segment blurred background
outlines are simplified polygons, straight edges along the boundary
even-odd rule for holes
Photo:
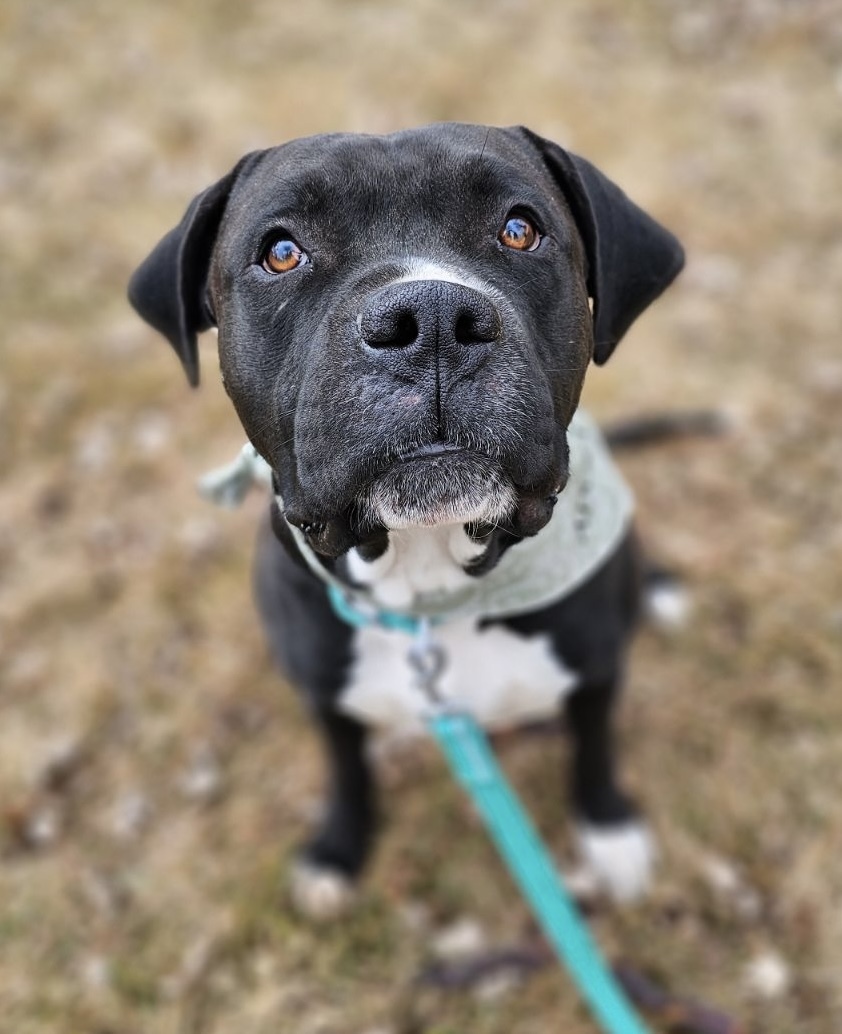
[[[606,369],[591,370],[586,403],[604,421],[654,411],[718,407],[732,422],[727,438],[672,443],[621,457],[639,499],[640,530],[655,556],[683,573],[695,601],[692,621],[671,634],[645,629],[635,648],[621,720],[625,767],[659,834],[663,858],[653,896],[637,908],[593,910],[600,943],[675,991],[714,1003],[768,1033],[842,1030],[842,650],[842,419],[842,14],[837,0],[470,0],[139,3],[4,1],[0,13],[0,826],[0,1026],[11,1032],[391,1034],[585,1034],[593,1029],[566,980],[552,966],[524,981],[509,973],[457,993],[430,989],[415,979],[432,960],[465,947],[511,946],[529,929],[526,911],[433,751],[424,745],[380,758],[387,822],[358,911],[334,929],[317,930],[295,918],[284,904],[282,864],[318,813],[323,766],[316,739],[295,698],[270,668],[250,600],[249,567],[258,496],[236,514],[213,510],[194,494],[196,476],[233,456],[243,437],[219,383],[212,337],[203,340],[203,388],[191,394],[171,349],[131,313],[123,297],[127,276],[199,191],[250,149],[329,129],[379,132],[435,120],[523,123],[589,157],[684,241],[690,261],[678,283],[632,330]],[[559,790],[564,740],[511,738],[501,747],[506,764],[561,861],[574,857]]]

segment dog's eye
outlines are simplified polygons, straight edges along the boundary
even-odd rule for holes
[[[262,262],[263,268],[272,273],[284,273],[292,270],[308,261],[306,253],[293,241],[289,239],[278,239],[271,244],[265,254]]]
[[[506,247],[522,251],[531,251],[538,247],[541,237],[537,230],[528,219],[521,215],[512,215],[506,221],[498,236],[499,241]]]

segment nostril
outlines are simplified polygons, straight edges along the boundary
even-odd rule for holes
[[[454,336],[457,343],[463,345],[492,342],[499,337],[499,325],[495,315],[491,312],[482,312],[464,311],[458,315],[454,329]]]
[[[365,312],[358,320],[358,328],[363,339],[370,347],[380,348],[399,347],[407,347],[416,341],[419,335],[419,327],[415,314],[408,308],[387,308]]]
[[[398,347],[405,347],[411,344],[417,340],[419,332],[418,324],[414,315],[409,312],[404,312],[399,315],[395,322],[394,331],[392,337],[388,344]]]

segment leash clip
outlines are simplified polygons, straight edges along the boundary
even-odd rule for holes
[[[446,652],[440,643],[434,639],[431,633],[431,623],[429,618],[419,618],[417,624],[417,630],[407,652],[407,660],[417,686],[436,707],[441,707],[444,701],[439,690],[439,681],[447,662]]]

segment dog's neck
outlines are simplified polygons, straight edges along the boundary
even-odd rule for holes
[[[486,545],[475,541],[467,534],[462,524],[448,524],[429,527],[416,527],[389,531],[388,548],[377,559],[365,560],[355,548],[346,555],[347,574],[354,583],[368,587],[378,604],[388,608],[409,608],[420,594],[451,592],[468,585],[474,576],[467,573],[466,568],[486,551]]]
[[[382,610],[409,611],[428,617],[467,615],[484,618],[536,610],[570,592],[595,572],[627,533],[634,508],[630,490],[614,464],[604,440],[593,420],[579,409],[569,428],[571,475],[551,518],[537,533],[525,536],[500,526],[485,534],[486,528],[457,524],[383,531],[381,535],[348,545],[336,559],[316,549],[305,531],[286,521],[280,497],[271,510],[275,532],[295,558],[344,596],[346,588],[355,586]]]

